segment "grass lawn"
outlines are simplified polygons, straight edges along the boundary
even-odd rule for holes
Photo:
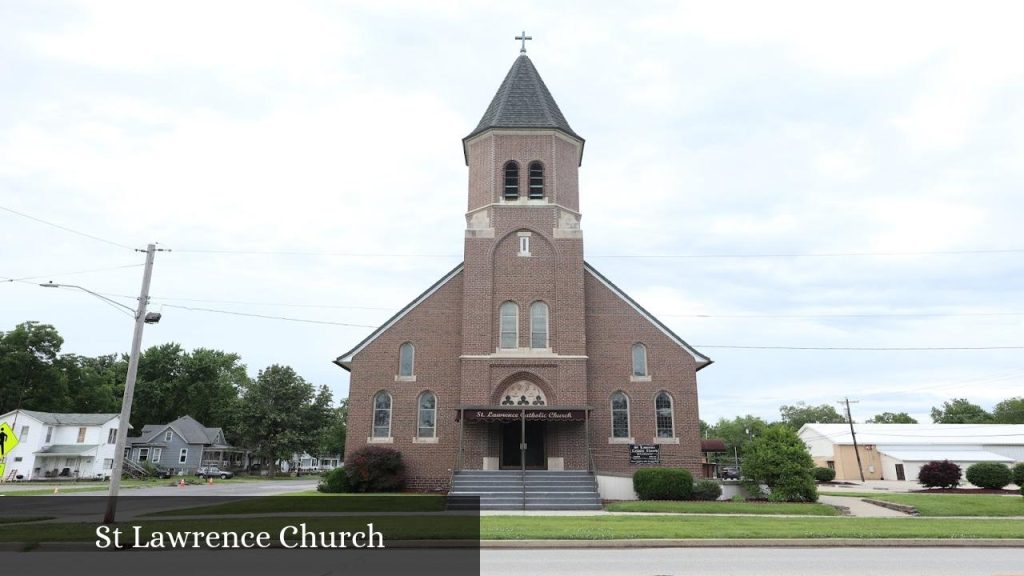
[[[655,539],[676,538],[706,539],[711,538],[942,538],[946,539],[979,538],[1023,538],[1024,532],[1019,520],[964,520],[953,523],[946,520],[919,518],[867,518],[845,517],[824,518],[677,516],[613,516],[567,517],[487,516],[481,518],[481,538],[505,540],[518,539],[576,539],[587,540],[651,538]]]
[[[821,492],[826,495],[868,498],[900,504],[914,506],[922,516],[930,517],[953,516],[993,516],[997,517],[1016,516],[1024,516],[1024,497],[980,494],[937,494],[915,493],[871,493],[859,492],[853,493]]]
[[[389,539],[426,539],[475,537],[478,525],[481,538],[501,540],[536,539],[598,540],[647,538],[654,539],[686,538],[695,539],[722,538],[931,538],[954,539],[990,538],[1024,538],[1020,521],[1004,519],[966,519],[954,523],[941,519],[917,518],[780,517],[648,516],[535,517],[523,516],[486,516],[478,520],[472,517],[428,516],[370,516],[366,517],[322,518],[273,517],[269,518],[135,521],[131,524],[142,524],[144,535],[156,531],[225,531],[264,530],[274,533],[284,526],[305,522],[311,531],[331,531],[364,528],[369,521]],[[22,524],[0,525],[0,542],[95,541],[95,523],[69,524]],[[131,532],[127,524],[120,524],[127,534]]]
[[[833,507],[828,505],[812,503],[789,503],[710,501],[638,501],[634,502],[620,502],[612,503],[606,506],[607,511],[622,512],[647,512],[670,513],[710,514],[804,515],[809,516],[838,516],[838,511]]]

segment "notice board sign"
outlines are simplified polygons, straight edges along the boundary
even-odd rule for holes
[[[630,460],[630,464],[660,464],[660,445],[656,444],[629,444]]]

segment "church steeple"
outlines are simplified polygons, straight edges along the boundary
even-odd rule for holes
[[[521,54],[512,66],[477,126],[464,140],[468,140],[488,129],[495,128],[534,128],[559,130],[582,142],[583,138],[573,131],[527,54]]]

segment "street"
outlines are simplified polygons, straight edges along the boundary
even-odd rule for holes
[[[481,574],[488,576],[599,575],[632,576],[751,576],[867,576],[896,574],[910,576],[1024,576],[1024,549],[996,548],[824,548],[680,548],[628,549],[546,549],[520,550],[486,549],[481,551]]]

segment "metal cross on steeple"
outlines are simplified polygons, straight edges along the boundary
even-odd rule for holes
[[[522,40],[522,46],[520,52],[521,54],[525,54],[526,52],[525,42],[528,40],[532,40],[532,36],[527,36],[524,29],[521,35],[515,36],[515,40]]]

